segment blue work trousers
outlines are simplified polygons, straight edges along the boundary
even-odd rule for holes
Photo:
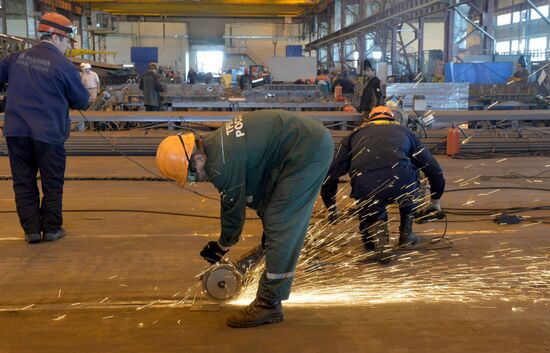
[[[45,232],[45,233],[56,232],[61,228],[63,222],[62,215],[62,200],[66,159],[64,144],[50,144],[38,141],[30,137],[6,137],[10,164],[13,178],[13,186],[17,211],[21,225],[26,234]],[[37,181],[37,172],[40,172],[42,192],[43,196],[41,201]]]
[[[418,204],[418,199],[420,192],[420,186],[418,172],[414,166],[410,165],[397,165],[393,168],[385,168],[371,172],[364,172],[354,180],[354,198],[358,199],[360,224],[359,226],[361,234],[368,234],[367,229],[378,220],[387,221],[388,219],[386,207],[390,204],[398,204],[401,220],[403,220],[408,216],[413,215]]]

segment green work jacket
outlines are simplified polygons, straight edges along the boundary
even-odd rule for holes
[[[326,131],[321,123],[293,112],[278,110],[270,110],[245,113],[224,124],[217,130],[204,136],[203,140],[205,153],[207,157],[205,169],[211,181],[220,192],[221,204],[221,230],[220,245],[231,246],[238,241],[244,225],[246,206],[261,212],[265,210],[279,180],[300,170],[308,163],[317,150]]]

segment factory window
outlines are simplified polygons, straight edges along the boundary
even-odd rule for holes
[[[222,69],[223,61],[223,51],[197,51],[197,59],[198,69],[202,72],[209,73],[207,72],[214,73],[220,73]]]
[[[549,15],[549,5],[544,5],[546,6],[540,6],[536,8],[546,17],[550,16]],[[541,19],[541,17],[533,8],[530,15],[532,21],[533,20]]]
[[[545,60],[545,52],[547,48],[547,38],[545,37],[535,37],[529,39],[529,50],[531,54],[531,60],[534,61],[540,61]]]
[[[524,49],[525,40],[524,42],[523,38],[521,41],[517,40],[512,40],[510,49],[511,53],[518,53],[518,52],[522,53]]]
[[[497,40],[495,49],[496,53],[501,54],[508,54],[510,51],[510,42],[508,41],[498,41]]]
[[[508,25],[511,23],[511,14],[509,13],[510,14],[506,14],[498,16],[497,17],[497,26],[501,26]]]
[[[336,0],[334,3],[334,8],[333,27],[333,31],[337,31],[341,29],[342,19],[342,11],[341,13],[342,7],[341,0]]]
[[[380,51],[373,51],[372,54],[372,58],[376,60],[380,60],[382,57],[382,52]]]
[[[335,43],[334,45],[333,43],[333,58],[332,58],[334,62],[340,62],[340,45],[339,43]]]
[[[513,13],[512,16],[512,21],[513,23],[517,23],[522,22],[526,20],[527,11],[525,10],[521,10],[523,11],[518,11]]]

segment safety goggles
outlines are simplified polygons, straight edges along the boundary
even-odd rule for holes
[[[42,24],[53,27],[61,31],[63,31],[70,40],[75,41],[78,33],[78,27],[74,26],[64,26],[59,24],[55,22],[44,19],[40,19],[40,24]]]
[[[70,26],[68,27],[71,31],[72,32],[67,32],[67,37],[71,40],[75,42],[78,34],[78,27],[74,26]]]

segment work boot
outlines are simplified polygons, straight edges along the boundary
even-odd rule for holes
[[[284,314],[282,309],[282,305],[280,301],[272,302],[268,302],[267,300],[257,297],[254,301],[247,306],[236,313],[228,317],[227,322],[228,327],[243,328],[253,327],[265,324],[280,322],[284,320]]]
[[[46,241],[54,241],[59,239],[65,236],[65,232],[63,228],[60,228],[60,229],[54,232],[48,232],[44,234],[44,236],[43,240]]]
[[[399,243],[399,247],[414,245],[418,242],[418,237],[412,232],[414,219],[411,215],[406,217],[402,217],[400,221],[399,234],[400,232]]]
[[[388,227],[387,222],[379,220],[372,225],[367,228],[367,234],[362,234],[363,245],[368,252],[374,252],[374,258],[370,257],[369,259],[375,259],[381,263],[385,264],[391,261],[392,255],[392,249],[389,243],[390,239],[390,235]]]
[[[31,244],[33,243],[37,243],[41,241],[41,234],[39,233],[27,233],[29,234],[25,234],[25,238],[26,242]]]

